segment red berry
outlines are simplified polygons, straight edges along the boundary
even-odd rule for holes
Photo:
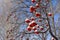
[[[42,16],[41,15],[40,13],[36,12],[35,16],[38,17]]]
[[[49,26],[47,23],[46,26]]]
[[[29,25],[31,27],[33,27],[38,24],[34,21],[30,22]]]
[[[26,23],[30,23],[30,20],[26,18],[25,21]]]
[[[35,31],[36,29],[36,27],[31,28]]]
[[[39,19],[38,22],[42,22],[42,19]]]
[[[44,29],[41,25],[40,28],[40,30],[43,30]]]
[[[48,16],[52,16],[52,13],[48,13]]]
[[[38,30],[35,30],[34,32],[35,34],[39,34]]]
[[[39,8],[39,4],[37,2],[36,7],[37,8]]]
[[[36,25],[37,28],[39,28],[39,25]]]
[[[52,36],[52,40],[56,40],[53,38]]]
[[[31,17],[32,22],[34,20],[36,19],[33,17]]]
[[[32,13],[36,11],[35,8],[36,7],[30,6],[30,12]]]
[[[35,0],[31,0],[33,3],[37,1]]]
[[[29,31],[31,31],[31,27],[28,26],[27,29]]]

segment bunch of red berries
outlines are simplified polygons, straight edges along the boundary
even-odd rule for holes
[[[42,16],[42,15],[39,11],[38,13],[36,9],[43,7],[41,5],[40,7],[40,2],[42,2],[42,0],[39,0],[38,2],[35,0],[30,0],[33,2],[31,3],[36,3],[35,8],[34,6],[30,6],[30,12],[34,14],[36,16],[34,17],[29,18],[31,19],[26,18],[25,21],[28,25],[27,30],[29,31],[33,30],[35,32],[33,33],[39,34],[38,29],[42,31],[43,29],[44,31],[44,29],[43,25],[37,25],[39,24],[35,21],[37,17],[38,19],[39,17],[38,22],[42,22],[44,20],[39,18],[43,17]],[[48,13],[48,16],[52,16],[52,13]],[[45,25],[48,26],[49,26],[47,22]],[[48,2],[48,0],[45,1]],[[36,17],[36,18],[35,19],[35,17]],[[46,21],[45,20],[45,22],[46,22]]]

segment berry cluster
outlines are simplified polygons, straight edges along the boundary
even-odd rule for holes
[[[34,33],[39,34],[39,31],[43,31],[45,26],[49,26],[48,23],[46,22],[46,20],[43,19],[42,14],[42,13],[37,11],[37,9],[39,9],[39,8],[45,8],[45,7],[40,5],[42,1],[42,0],[38,0],[37,2],[36,0],[31,0],[32,1],[32,3],[36,3],[36,5],[35,6],[30,6],[30,11],[32,13],[35,15],[35,17],[32,17],[29,19],[27,18],[25,19],[25,21],[28,24],[28,27],[27,28],[28,31],[31,31],[32,30],[34,31]],[[50,17],[52,16],[52,13],[48,13],[48,16],[50,16]],[[39,18],[38,21],[36,22],[36,18]],[[42,21],[44,21],[45,22],[45,24],[42,24]],[[46,0],[46,3],[48,3],[50,1]],[[42,25],[39,25],[38,22],[40,22]],[[39,31],[38,31],[39,28]],[[35,17],[37,17],[35,18]],[[41,9],[42,10],[42,9]]]

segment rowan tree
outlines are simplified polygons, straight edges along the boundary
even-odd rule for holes
[[[6,36],[7,40],[47,40],[49,37],[49,35],[51,39],[49,39],[49,40],[59,40],[59,36],[57,34],[57,29],[60,27],[56,27],[59,25],[55,25],[55,23],[54,19],[55,21],[54,17],[56,12],[59,12],[57,11],[59,8],[60,7],[56,7],[55,11],[53,8],[54,8],[52,4],[52,0],[16,0],[14,1],[15,0],[11,1],[12,3],[12,5],[13,7],[9,9],[8,7],[9,10],[8,15],[6,21],[7,24],[5,25],[8,25],[9,28],[8,29],[6,32],[7,35]],[[59,6],[59,4],[57,5]],[[58,0],[58,1],[59,1],[60,0]],[[14,4],[15,4],[15,5],[14,6]],[[10,7],[11,7],[11,6],[10,5]],[[59,15],[60,15],[60,14],[59,13]],[[59,20],[58,19],[58,21],[59,21]],[[56,22],[56,24],[57,24],[57,23]],[[59,23],[58,22],[58,24],[59,24]]]

